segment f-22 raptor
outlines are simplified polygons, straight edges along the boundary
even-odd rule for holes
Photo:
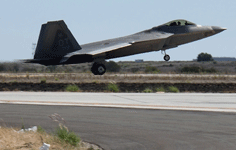
[[[53,65],[74,64],[88,62],[94,62],[91,68],[92,73],[95,75],[102,75],[106,72],[106,68],[104,64],[105,60],[108,59],[120,57],[142,53],[162,50],[164,53],[164,61],[170,61],[170,56],[166,54],[166,50],[187,43],[208,37],[221,32],[226,29],[221,27],[213,26],[204,26],[198,25],[189,21],[180,19],[181,20],[174,20],[159,26],[130,35],[113,39],[106,40],[82,45],[79,45],[63,20],[57,21],[48,22],[42,25],[37,45],[34,56],[34,59],[28,59],[23,62],[30,63],[38,63],[44,65]]]

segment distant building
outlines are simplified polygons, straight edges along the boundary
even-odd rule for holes
[[[236,58],[234,57],[214,57],[212,58],[216,61],[236,61]]]
[[[236,61],[236,58],[234,57],[212,57],[214,61]],[[193,61],[197,61],[197,59],[193,59]]]
[[[143,59],[136,59],[135,62],[139,63],[143,62]]]

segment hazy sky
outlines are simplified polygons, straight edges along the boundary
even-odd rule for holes
[[[16,59],[28,59],[32,58],[32,43],[37,43],[40,29],[42,24],[48,21],[60,20],[64,20],[79,44],[83,44],[132,34],[176,19],[186,19],[197,24],[204,25],[210,25],[226,27],[227,30],[214,36],[198,41],[180,46],[176,48],[167,50],[167,53],[171,56],[171,60],[191,60],[196,58],[199,53],[204,52],[210,53],[214,57],[236,57],[236,0],[228,0],[226,1],[220,0],[147,0],[74,0],[1,0],[0,9],[0,47],[1,45],[0,61],[12,61]],[[153,52],[115,59],[115,61],[140,59],[158,61],[163,61],[163,56],[160,52]]]

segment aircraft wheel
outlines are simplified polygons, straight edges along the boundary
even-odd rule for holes
[[[169,55],[165,55],[164,58],[165,61],[169,61],[170,60],[170,56]]]
[[[106,68],[105,65],[96,63],[94,63],[91,69],[92,73],[95,75],[102,75],[106,72]]]

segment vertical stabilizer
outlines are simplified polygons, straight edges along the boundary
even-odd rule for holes
[[[68,28],[63,20],[59,20],[61,21],[46,22],[48,23],[42,25],[38,41],[37,46],[35,52],[34,59],[43,59],[45,60],[50,59],[54,59],[61,58],[65,55],[71,52],[73,52],[81,49],[81,48]]]

